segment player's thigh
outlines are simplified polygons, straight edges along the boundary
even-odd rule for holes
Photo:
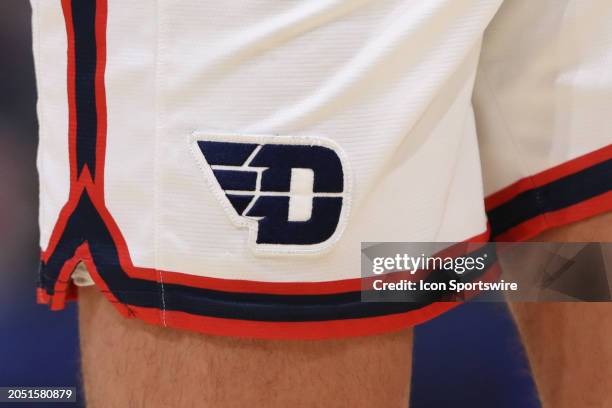
[[[612,407],[612,341],[612,308],[610,303],[518,303],[511,306],[516,321],[527,351],[534,378],[544,407]]]
[[[407,407],[411,367],[412,329],[391,334],[336,340],[302,341],[284,341],[252,340],[210,336],[150,326],[139,321],[123,319],[95,288],[80,289],[79,309],[83,375],[88,407],[228,407],[309,407],[314,406],[337,407]]]
[[[597,407],[612,407],[612,340],[612,303],[587,303],[569,302],[567,303],[519,303],[510,305],[526,348],[541,398],[545,406],[556,407],[590,406]],[[612,214],[606,214],[568,226],[549,231],[535,238],[536,241],[564,242],[612,242]]]

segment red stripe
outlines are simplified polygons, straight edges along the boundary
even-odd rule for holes
[[[526,177],[495,193],[489,196],[485,200],[485,206],[488,211],[512,199],[521,193],[528,190],[540,187],[562,178],[568,176],[605,161],[612,159],[612,144],[564,163],[531,176]]]
[[[165,326],[213,335],[266,339],[305,340],[312,340],[360,336],[391,332],[414,326],[427,321],[457,306],[461,302],[436,303],[421,309],[405,313],[367,318],[312,322],[268,322],[236,320],[194,315],[173,311],[166,311],[164,315],[165,325],[160,317],[159,310],[137,307],[132,307],[136,317],[150,324]]]
[[[77,250],[74,257],[65,264],[57,282],[68,282],[72,270],[78,261],[84,262],[95,284],[124,317],[140,319],[148,323],[166,327],[170,327],[214,335],[269,339],[299,339],[303,340],[350,337],[392,332],[417,325],[432,319],[464,302],[459,301],[434,303],[417,310],[396,314],[365,318],[307,322],[268,322],[233,319],[194,315],[184,312],[163,310],[123,304],[116,299],[98,272],[91,256],[89,246],[83,243]],[[51,302],[51,310],[58,310],[64,308],[63,290],[65,286],[56,284],[56,290],[60,291],[51,297],[39,289],[37,303],[47,304]],[[499,263],[491,267],[482,280],[486,282],[493,281],[500,272]],[[473,294],[466,294],[470,298]]]
[[[95,33],[96,37],[96,67],[95,84],[97,123],[96,170],[95,171],[96,189],[98,194],[104,196],[104,170],[106,146],[107,126],[107,113],[105,83],[106,51],[107,6],[107,0],[96,0],[96,7]]]
[[[89,254],[80,253],[78,257],[82,257],[96,285],[124,317],[140,319],[150,324],[187,330],[214,335],[269,339],[318,339],[346,337],[382,333],[397,330],[424,322],[456,306],[461,302],[436,303],[421,309],[405,313],[369,318],[308,322],[262,322],[194,315],[176,311],[163,311],[159,309],[127,305],[119,303],[113,295],[99,274]],[[64,302],[55,299],[62,296],[60,292],[51,297],[39,292],[38,303],[52,303],[52,310],[57,310]],[[89,248],[85,245],[81,250],[89,252]],[[62,272],[62,279],[70,276]]]

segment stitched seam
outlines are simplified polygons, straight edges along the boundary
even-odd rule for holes
[[[40,95],[42,88],[42,76],[37,73],[36,78],[37,78],[36,82],[38,97],[37,101],[39,108],[40,115],[38,115],[39,126],[38,135],[38,154],[40,157],[40,166],[41,174],[46,173],[45,168],[45,158],[43,144],[43,139],[41,136],[46,126],[42,123],[45,116],[43,99]],[[39,190],[40,222],[41,234],[43,234],[49,238],[47,245],[48,246],[50,242],[50,235],[47,224],[45,204],[46,200],[42,200],[43,192],[43,183],[40,182],[40,174],[39,176]],[[36,20],[36,26],[33,35],[36,39],[36,52],[35,65],[40,66],[41,62],[40,29],[40,4],[37,4],[33,10]]]
[[[536,207],[539,213],[543,218],[544,224],[548,226],[549,222],[546,214],[544,204],[545,200],[540,195],[536,189],[537,185],[534,180],[533,176],[523,161],[521,151],[508,123],[502,112],[499,102],[493,91],[488,75],[485,68],[481,66],[480,71],[482,73],[483,81],[489,92],[490,97],[499,116],[505,128],[510,141],[515,151],[515,158],[519,165],[519,169],[523,170],[526,175],[523,179],[528,180],[535,193],[536,199],[534,204]]]
[[[434,241],[437,242],[439,238],[440,232],[445,222],[447,215],[447,210],[448,210],[451,191],[456,179],[457,169],[460,160],[459,155],[463,146],[466,142],[466,136],[467,138],[466,129],[467,121],[470,115],[474,116],[473,111],[468,108],[463,119],[462,124],[463,133],[457,147],[458,152],[455,156],[455,162],[453,166],[452,175],[447,188],[445,192],[444,205],[441,222],[438,224],[438,228],[436,230]]]
[[[161,42],[159,33],[160,25],[159,17],[160,13],[160,7],[159,0],[156,1],[155,28],[155,43],[154,66],[155,71],[154,80],[154,104],[155,124],[154,147],[154,158],[153,162],[154,168],[154,209],[153,213],[154,243],[154,255],[155,269],[158,275],[158,282],[160,287],[161,313],[161,322],[165,328],[167,326],[166,317],[166,311],[165,292],[163,280],[163,272],[159,267],[159,185],[159,163],[158,159],[159,151],[159,135],[160,121],[159,117],[160,113],[159,104],[159,80],[160,76],[159,57]]]

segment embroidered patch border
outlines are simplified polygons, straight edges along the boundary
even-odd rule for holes
[[[212,133],[197,131],[191,134],[189,138],[190,149],[204,175],[213,194],[221,204],[232,223],[239,228],[248,229],[248,244],[253,253],[259,256],[294,255],[318,255],[329,251],[341,237],[347,224],[351,206],[351,195],[352,187],[351,172],[346,154],[340,146],[332,140],[324,137],[300,136],[257,135],[230,134]],[[262,147],[267,145],[289,145],[310,147],[319,146],[332,150],[339,160],[342,170],[342,191],[329,195],[342,198],[340,212],[334,232],[325,240],[317,243],[309,244],[257,243],[260,222],[257,218],[239,214],[236,208],[237,204],[232,204],[226,193],[230,189],[222,187],[219,179],[227,167],[230,177],[232,167],[252,170],[258,174],[257,186],[254,190],[252,200],[242,214],[248,213],[249,209],[262,197],[266,197],[271,192],[259,190],[261,181],[261,175],[264,169],[260,167],[249,167],[250,163]],[[211,165],[197,143],[214,142],[257,145],[256,149],[252,152],[245,154],[248,158],[227,166]],[[222,180],[226,186],[240,186],[245,180],[233,180],[229,177]],[[291,192],[277,194],[291,199]],[[249,180],[245,182],[250,185]]]

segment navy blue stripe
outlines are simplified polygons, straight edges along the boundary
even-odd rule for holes
[[[524,222],[544,213],[560,210],[610,191],[612,187],[612,160],[608,160],[540,187],[525,191],[507,202],[487,212],[491,228],[492,237],[495,237]]]
[[[370,317],[405,312],[421,308],[435,301],[444,300],[449,293],[439,292],[410,292],[409,302],[362,302],[360,291],[333,294],[313,295],[277,295],[253,293],[238,293],[198,288],[175,284],[164,284],[164,309],[186,312],[191,314],[234,319],[261,321],[318,321]],[[159,282],[129,277],[120,265],[118,251],[106,226],[93,205],[88,195],[84,194],[70,219],[54,253],[48,263],[41,265],[41,286],[52,295],[54,284],[64,263],[73,256],[75,249],[83,242],[88,242],[96,268],[115,297],[124,304],[145,307],[162,308]],[[428,281],[445,282],[458,278],[456,274],[445,271],[434,271],[428,276]],[[471,254],[479,257],[486,250],[489,266],[496,261],[494,246],[488,245]],[[474,280],[488,269],[470,276],[463,274],[461,281]]]
[[[97,130],[97,119],[95,89],[95,80],[97,56],[96,51],[95,23],[96,13],[96,2],[92,0],[72,0],[72,9],[74,36],[75,75],[76,113],[76,127],[77,147],[76,151],[77,171],[79,175],[86,164],[95,178]]]

